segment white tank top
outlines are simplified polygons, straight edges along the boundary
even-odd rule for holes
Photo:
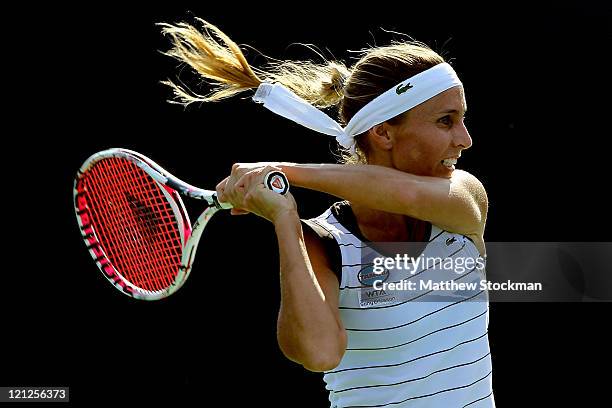
[[[323,374],[332,408],[361,407],[451,407],[488,408],[495,407],[492,389],[492,368],[488,337],[488,293],[479,288],[457,298],[439,296],[437,290],[379,292],[373,290],[362,256],[366,244],[346,229],[328,208],[324,214],[310,220],[326,230],[333,236],[341,251],[342,267],[339,300],[339,312],[348,337],[347,349],[338,367]],[[461,235],[448,232],[432,225],[429,243],[424,244],[423,256],[449,258],[480,256],[473,242]],[[388,282],[427,280],[427,274],[435,278],[436,266],[419,268],[412,276],[406,271],[390,271]],[[484,278],[484,269],[471,269],[460,275],[453,273],[456,282],[479,282]]]

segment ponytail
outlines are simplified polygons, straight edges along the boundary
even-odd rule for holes
[[[202,32],[185,22],[174,25],[161,22],[162,33],[171,37],[172,48],[164,54],[190,66],[213,88],[208,95],[201,95],[171,81],[162,82],[171,87],[174,94],[174,102],[186,105],[195,102],[214,102],[231,97],[248,90],[257,88],[264,81],[279,82],[316,107],[323,108],[336,105],[343,99],[345,83],[350,75],[349,69],[341,62],[329,61],[319,64],[308,61],[284,61],[269,63],[265,69],[251,67],[247,61],[239,46],[217,27],[201,19],[196,19],[204,25]]]

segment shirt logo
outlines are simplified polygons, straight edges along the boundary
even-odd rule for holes
[[[405,85],[400,84],[396,89],[396,93],[399,95],[405,92],[413,87],[410,83],[408,83]]]
[[[389,278],[390,272],[386,269],[380,273],[374,272],[374,268],[373,265],[368,265],[359,271],[357,277],[360,283],[365,286],[373,286],[374,282],[378,280],[385,282]]]
[[[451,237],[446,240],[446,245],[449,246],[458,240],[454,237]]]

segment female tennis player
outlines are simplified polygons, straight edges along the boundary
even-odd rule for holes
[[[218,28],[202,20],[203,32],[187,24],[163,25],[163,31],[172,37],[173,47],[168,54],[190,65],[216,88],[205,97],[170,82],[180,103],[216,101],[255,88],[254,100],[275,113],[316,131],[335,137],[345,157],[342,164],[259,163],[234,165],[230,175],[216,186],[220,200],[233,204],[233,214],[254,213],[274,223],[280,252],[281,302],[278,323],[278,343],[285,356],[310,370],[323,372],[332,407],[494,407],[491,360],[488,339],[488,297],[484,289],[464,297],[440,296],[440,291],[383,289],[381,283],[424,281],[441,269],[434,265],[418,268],[413,256],[411,272],[396,265],[372,274],[372,263],[365,259],[366,247],[384,254],[383,242],[422,243],[420,256],[448,261],[485,256],[484,232],[488,206],[485,188],[472,174],[454,168],[465,149],[473,143],[463,121],[467,106],[463,86],[453,68],[438,54],[419,42],[404,41],[363,51],[360,59],[350,68],[337,61],[323,63],[278,61],[263,69],[250,67],[238,46]],[[294,197],[277,195],[263,186],[263,176],[273,168],[284,171],[292,185],[325,192],[342,199],[318,217],[300,221]],[[454,279],[468,281],[485,273],[484,269],[472,268]],[[318,109],[338,106],[339,123]]]

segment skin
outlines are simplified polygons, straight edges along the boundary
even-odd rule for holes
[[[404,172],[416,175],[450,179],[454,170],[442,165],[440,160],[453,157],[460,157],[462,150],[468,149],[472,144],[472,140],[463,121],[467,107],[462,87],[455,87],[444,92],[405,113],[398,125],[392,125],[387,122],[374,127],[367,136],[370,147],[369,163],[397,169]],[[351,203],[362,233],[372,241],[402,241],[406,239],[408,225],[413,221],[412,217],[375,210],[362,205]]]
[[[411,174],[444,178],[450,178],[453,171],[439,163],[442,159],[461,156],[461,151],[472,146],[472,140],[463,122],[464,117],[467,107],[461,86],[455,87],[444,92],[407,112],[402,119],[401,123],[395,126],[385,123],[375,126],[370,133],[370,142],[376,146],[370,163],[394,168]]]
[[[409,111],[394,125],[387,122],[373,127],[367,134],[369,149],[368,165],[351,165],[272,163],[235,164],[230,175],[217,186],[220,201],[232,202],[234,215],[252,212],[273,222],[278,239],[281,268],[281,304],[277,326],[279,347],[287,357],[313,371],[331,370],[338,365],[346,348],[347,337],[338,312],[339,283],[319,239],[311,232],[302,230],[295,201],[291,195],[281,196],[263,187],[263,176],[272,170],[283,170],[292,185],[322,191],[350,201],[362,233],[371,241],[406,241],[408,227],[416,220],[427,221],[446,230],[466,235],[473,240],[482,255],[486,253],[483,238],[488,203],[484,187],[475,177],[464,171],[447,168],[440,163],[443,159],[460,157],[462,151],[470,147],[472,140],[463,122],[466,104],[462,88],[456,87],[443,92]]]

